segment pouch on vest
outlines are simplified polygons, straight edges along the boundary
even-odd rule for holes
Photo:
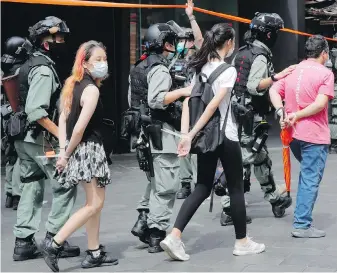
[[[29,122],[28,124],[27,116],[25,112],[21,111],[22,112],[17,112],[13,113],[5,123],[5,133],[8,137],[9,140],[23,140],[25,137],[28,130]]]
[[[140,111],[136,110],[135,110],[131,108],[131,109],[126,110],[122,115],[121,120],[121,127],[120,138],[128,140],[131,136],[132,135],[139,135],[141,129],[140,118]]]
[[[207,78],[206,74],[200,73],[196,78],[196,82],[192,90],[188,105],[189,105],[190,126],[190,130],[194,127],[197,122],[214,96],[212,85],[215,80],[227,69],[232,66],[231,65],[224,63],[214,70],[211,75]],[[197,134],[192,141],[190,153],[194,154],[205,153],[213,151],[220,145],[223,139],[222,134],[220,127],[221,115],[219,109],[217,109],[206,125]],[[225,122],[223,126],[223,130],[225,129],[229,108],[228,106]],[[205,77],[206,81],[203,80]]]
[[[155,121],[151,124],[146,126],[146,127],[144,130],[144,131],[150,138],[152,142],[153,148],[157,150],[163,150],[162,135],[162,122],[158,121]]]

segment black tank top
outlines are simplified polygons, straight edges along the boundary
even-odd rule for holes
[[[68,117],[66,124],[66,128],[67,140],[69,141],[72,135],[73,130],[80,115],[82,109],[81,104],[81,97],[85,88],[89,85],[93,85],[97,86],[93,79],[87,74],[85,74],[80,82],[76,82],[74,88],[73,92],[73,96],[71,110]],[[102,143],[102,132],[101,128],[103,119],[103,107],[100,96],[95,110],[95,111],[90,120],[85,130],[82,140],[82,142],[92,141],[98,143]]]

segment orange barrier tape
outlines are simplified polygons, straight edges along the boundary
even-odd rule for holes
[[[1,0],[0,2],[24,3],[29,4],[41,4],[54,5],[75,6],[98,7],[122,8],[186,8],[186,5],[163,5],[141,4],[119,3],[112,3],[100,1],[91,1],[69,0]]]
[[[164,5],[142,4],[118,3],[112,3],[100,1],[91,1],[69,0],[0,0],[0,2],[22,3],[31,4],[43,4],[52,5],[75,6],[98,7],[123,8],[186,8],[186,5]],[[251,20],[244,18],[236,16],[225,14],[194,7],[194,10],[202,13],[222,18],[239,22],[244,23],[250,23]],[[285,27],[282,31],[304,36],[312,36],[313,34],[308,33],[286,28]],[[330,37],[325,37],[327,40],[337,42],[337,39],[329,38]]]

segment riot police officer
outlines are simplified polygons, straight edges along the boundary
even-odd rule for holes
[[[15,145],[20,161],[20,172],[21,180],[24,184],[21,198],[18,208],[17,221],[14,227],[15,245],[13,257],[15,261],[35,258],[39,253],[34,237],[39,228],[45,184],[44,179],[49,178],[53,194],[52,206],[46,225],[47,234],[42,244],[46,244],[64,224],[68,219],[74,204],[76,193],[76,187],[68,189],[63,188],[53,179],[54,169],[53,159],[45,157],[47,150],[50,154],[57,146],[58,128],[56,124],[55,114],[57,109],[56,102],[60,92],[61,85],[54,67],[53,59],[57,58],[63,51],[65,44],[65,36],[69,33],[69,29],[64,21],[51,15],[29,28],[29,37],[36,49],[20,69],[19,75],[20,89],[20,112],[12,122],[14,126],[17,119],[21,119],[21,125],[25,122],[27,126],[23,127],[19,134],[12,134],[16,138]],[[66,243],[60,257],[71,257],[80,255],[80,248]]]
[[[286,189],[275,184],[274,177],[272,171],[272,163],[265,143],[268,136],[268,131],[269,125],[266,121],[266,116],[270,111],[270,104],[268,94],[268,90],[274,82],[286,76],[291,72],[293,68],[288,68],[277,74],[274,73],[273,65],[271,61],[272,56],[271,49],[274,45],[278,35],[278,31],[284,27],[284,23],[282,19],[278,14],[272,13],[257,13],[250,23],[250,29],[245,35],[245,39],[246,45],[240,49],[233,61],[238,73],[238,78],[233,90],[233,107],[239,128],[239,135],[242,152],[244,168],[244,172],[245,192],[250,190],[250,173],[251,165],[254,165],[254,172],[256,177],[259,182],[264,193],[264,198],[271,203],[273,212],[276,217],[282,217],[292,202],[291,198],[283,195]],[[232,225],[229,200],[228,196],[224,196],[221,201],[223,207],[223,211],[221,217],[221,225]]]
[[[173,77],[173,82],[174,88],[186,87],[191,83],[194,73],[193,69],[188,68],[188,63],[193,57],[195,53],[194,36],[191,28],[181,28],[178,32],[176,51],[177,51],[177,59],[171,69],[171,73]],[[191,190],[193,181],[196,181],[197,163],[197,156],[192,154],[185,157],[180,158],[179,179],[181,183],[181,189],[177,193],[177,199],[185,199],[191,194]]]
[[[4,53],[1,58],[1,65],[3,73],[1,81],[5,91],[5,95],[6,103],[2,104],[1,107],[2,127],[5,128],[6,122],[13,111],[16,107],[15,102],[12,101],[18,91],[13,89],[17,88],[14,83],[17,79],[20,67],[27,59],[32,50],[33,46],[27,39],[17,36],[13,36],[6,40],[4,48]],[[6,178],[5,189],[6,195],[5,208],[13,208],[13,210],[17,210],[21,193],[20,169],[20,165],[14,145],[14,141],[10,139],[6,135],[3,139],[6,159]]]
[[[168,68],[169,64],[176,52],[175,46],[176,34],[168,24],[164,23],[159,23],[149,27],[145,36],[147,51],[147,58],[136,65],[130,72],[131,107],[134,109],[142,109],[142,116],[147,115],[151,120],[149,124],[141,128],[143,132],[148,132],[151,147],[149,163],[150,161],[152,171],[152,175],[137,209],[139,213],[138,219],[131,232],[142,241],[149,244],[148,253],[155,253],[163,251],[159,244],[166,236],[166,231],[169,227],[176,193],[179,188],[178,174],[179,172],[179,159],[176,153],[179,139],[173,135],[164,133],[160,129],[166,129],[176,132],[180,130],[181,109],[177,109],[176,101],[182,97],[189,96],[191,92],[191,88],[183,88],[175,91],[171,91],[172,81]],[[178,111],[180,114],[175,116]]]

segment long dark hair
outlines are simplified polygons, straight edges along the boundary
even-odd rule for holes
[[[217,51],[223,47],[226,41],[234,39],[235,35],[235,31],[229,24],[225,23],[220,23],[213,26],[211,30],[206,32],[202,46],[193,59],[189,64],[189,67],[196,69],[199,72],[203,66],[207,63],[209,59],[221,59]]]

